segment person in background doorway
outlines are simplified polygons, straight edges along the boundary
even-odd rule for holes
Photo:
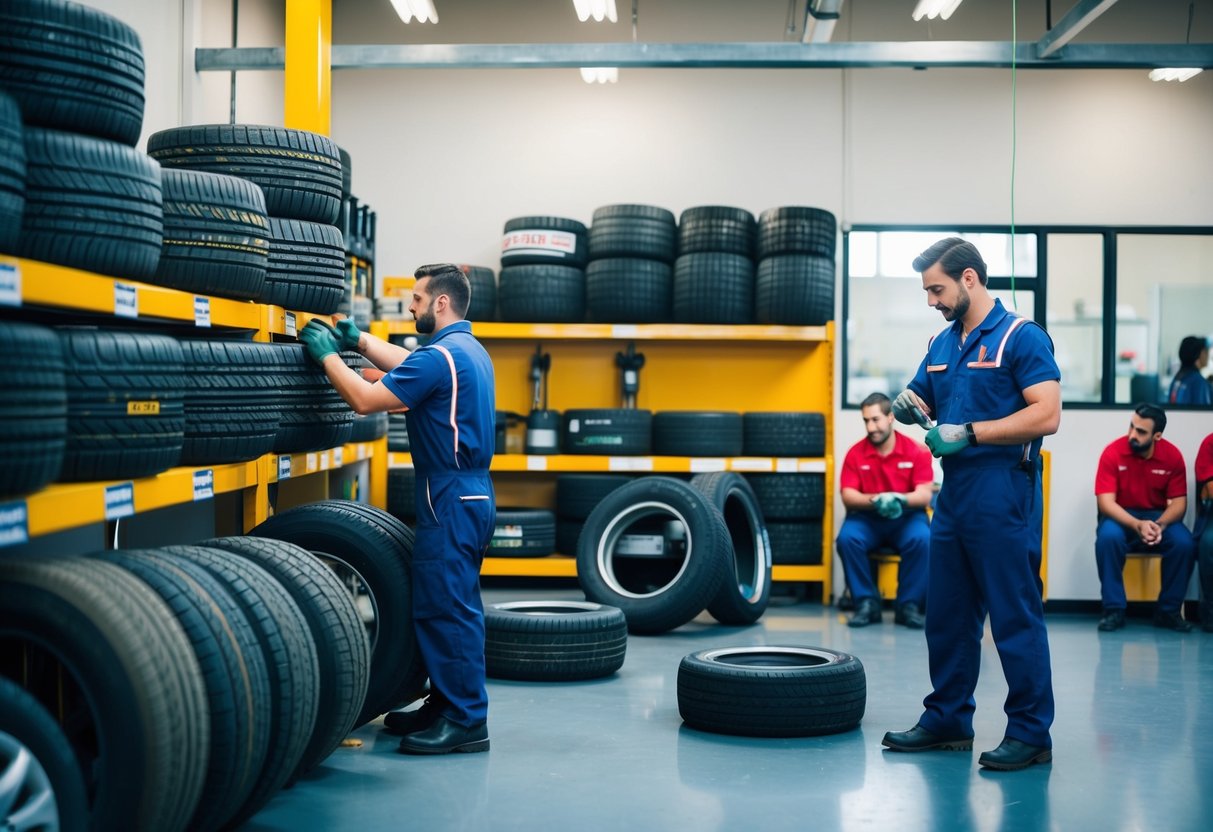
[[[933,339],[915,377],[894,402],[893,413],[900,422],[928,427],[925,443],[934,455],[943,458],[944,480],[931,525],[926,631],[932,687],[917,724],[908,731],[886,733],[881,744],[897,752],[972,749],[974,697],[981,660],[983,626],[988,612],[993,637],[1008,684],[1006,733],[998,748],[979,755],[980,766],[1012,771],[1052,760],[1050,729],[1054,715],[1049,646],[1043,612],[1041,566],[1042,509],[1040,457],[1042,438],[1058,431],[1061,415],[1060,375],[1050,338],[1038,324],[1008,311],[988,293],[986,265],[976,247],[960,238],[947,238],[932,245],[913,262],[928,300],[952,324]]]
[[[479,584],[480,566],[494,529],[495,497],[488,470],[495,447],[495,385],[492,361],[464,319],[471,298],[468,278],[456,265],[440,264],[419,267],[410,307],[419,333],[431,335],[428,345],[411,352],[358,330],[352,321],[340,320],[334,328],[314,319],[302,330],[299,338],[345,400],[359,414],[406,409],[411,452],[416,473],[416,523],[412,570],[413,614],[418,647],[430,678],[430,694],[420,709],[390,713],[384,718],[387,731],[404,735],[399,750],[413,755],[488,751],[484,613]],[[354,348],[387,374],[373,385],[343,363],[337,351]]]
[[[1201,589],[1200,616],[1202,631],[1213,632],[1213,432],[1204,438],[1197,453],[1194,466],[1198,507],[1194,536],[1198,542],[1199,577]]]
[[[933,471],[930,453],[913,439],[894,430],[889,397],[875,392],[863,400],[860,412],[868,436],[847,451],[840,477],[841,498],[848,512],[837,537],[837,549],[856,608],[847,625],[855,628],[881,622],[881,600],[868,554],[880,547],[893,547],[900,557],[894,622],[915,629],[923,629],[930,531],[925,510],[933,497]]]
[[[1131,416],[1127,435],[1111,442],[1100,456],[1095,481],[1098,516],[1095,550],[1103,612],[1097,629],[1110,632],[1125,626],[1126,599],[1122,572],[1127,553],[1136,544],[1161,555],[1161,586],[1153,620],[1155,626],[1187,633],[1193,626],[1182,618],[1182,603],[1193,568],[1195,543],[1183,520],[1187,504],[1186,468],[1182,455],[1174,445],[1161,437],[1168,421],[1164,409],[1148,404],[1139,404]]]
[[[1207,340],[1197,336],[1189,336],[1182,339],[1178,352],[1181,365],[1170,385],[1167,402],[1172,405],[1184,405],[1213,406],[1213,389],[1200,372],[1208,365],[1209,350]]]

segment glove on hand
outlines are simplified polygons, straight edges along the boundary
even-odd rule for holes
[[[897,519],[902,515],[904,507],[904,499],[901,495],[891,492],[885,492],[877,495],[873,502],[876,512],[882,517],[888,519]]]
[[[335,330],[339,343],[341,349],[358,351],[361,336],[361,332],[355,323],[349,319],[342,319],[336,323]]]
[[[925,428],[929,428],[929,419],[920,405],[920,399],[913,391],[906,389],[896,397],[892,404],[892,411],[896,420],[904,424],[917,424]]]
[[[319,365],[323,366],[324,359],[328,356],[338,354],[338,342],[333,328],[314,318],[307,324],[299,335],[299,339],[305,346],[310,357]]]
[[[942,457],[956,453],[969,446],[968,434],[964,425],[952,424],[942,424],[930,429],[925,438],[925,443],[935,457]]]

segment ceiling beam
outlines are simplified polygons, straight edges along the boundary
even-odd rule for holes
[[[1014,64],[1023,69],[1123,69],[1183,66],[1213,69],[1213,44],[1072,44],[1056,57],[1040,58],[1036,43],[968,41],[931,41],[923,42],[822,43],[768,42],[720,43],[636,43],[357,45],[332,45],[332,69],[477,69],[560,68],[590,66],[685,68],[1007,68]],[[195,49],[195,69],[201,71],[278,70],[284,69],[284,49],[276,47]]]
[[[1080,0],[1067,14],[1036,43],[1039,58],[1047,58],[1067,44],[1105,11],[1115,4],[1116,0]]]

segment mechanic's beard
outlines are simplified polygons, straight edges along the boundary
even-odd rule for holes
[[[436,319],[433,310],[433,305],[431,302],[430,306],[420,317],[416,318],[415,326],[418,333],[423,334],[429,334],[433,333],[436,327]]]
[[[955,306],[944,313],[945,320],[950,322],[955,320],[962,319],[969,310],[971,306],[971,300],[969,295],[962,286],[960,289],[960,295]]]
[[[1144,455],[1149,452],[1153,444],[1153,440],[1141,443],[1131,437],[1129,440],[1129,444],[1134,453],[1140,455]]]
[[[891,427],[888,431],[875,433],[876,434],[869,433],[867,438],[872,445],[878,447],[882,445],[889,437],[892,431]]]

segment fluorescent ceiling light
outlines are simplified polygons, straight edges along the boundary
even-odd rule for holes
[[[960,4],[961,0],[919,0],[912,14],[913,20],[918,21],[925,17],[932,19],[938,17],[943,20],[947,20]]]
[[[604,18],[613,23],[617,22],[616,0],[572,0],[580,22],[585,22],[592,17],[597,22],[602,22]]]
[[[1151,81],[1175,81],[1182,82],[1187,80],[1202,72],[1202,68],[1158,68],[1153,70],[1148,74]]]
[[[613,83],[617,83],[618,77],[618,67],[582,67],[580,71],[583,81],[591,84],[596,83],[600,84]]]
[[[415,18],[422,23],[432,22],[438,24],[438,15],[434,6],[433,0],[389,0],[402,21],[407,24]]]

